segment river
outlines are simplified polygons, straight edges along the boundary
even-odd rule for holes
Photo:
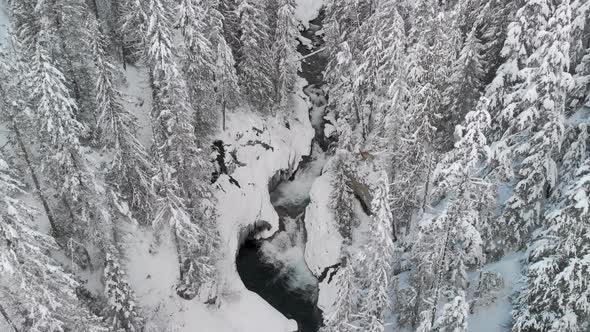
[[[247,240],[238,253],[237,268],[241,278],[247,288],[258,294],[276,309],[289,318],[297,321],[300,332],[317,332],[322,324],[322,313],[317,307],[318,282],[306,265],[304,258],[304,251],[306,240],[304,221],[305,210],[309,202],[309,191],[314,180],[321,174],[330,142],[323,136],[325,121],[323,117],[327,98],[324,88],[323,72],[328,60],[320,53],[302,59],[299,75],[309,83],[303,90],[312,103],[310,110],[310,118],[316,134],[312,143],[312,154],[304,158],[291,178],[280,183],[271,191],[271,199],[280,219],[280,231],[270,239],[259,241]],[[316,19],[310,22],[309,28],[302,31],[298,51],[303,57],[323,47],[322,13]]]

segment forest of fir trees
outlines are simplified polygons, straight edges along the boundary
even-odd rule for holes
[[[467,331],[469,314],[493,301],[501,278],[481,269],[513,252],[522,252],[523,281],[512,299],[512,319],[506,330],[517,332],[549,331],[581,332],[590,329],[590,160],[588,156],[587,107],[590,79],[589,0],[326,0],[324,14],[327,66],[324,74],[329,96],[327,119],[338,129],[326,170],[333,174],[330,204],[344,240],[333,312],[325,316],[321,332],[384,331],[392,326],[401,331]],[[218,300],[219,237],[211,176],[210,145],[217,132],[224,130],[226,113],[244,104],[287,125],[292,116],[292,96],[299,67],[296,51],[298,31],[294,0],[9,0],[10,46],[3,51],[0,67],[0,116],[10,138],[0,157],[0,289],[0,312],[8,320],[7,310],[19,317],[19,327],[26,331],[141,331],[145,322],[122,263],[118,221],[130,217],[156,230],[171,229],[178,254],[178,296],[190,300],[201,294],[209,304]],[[149,73],[151,142],[140,142],[137,118],[128,108],[124,77],[127,66],[145,66]],[[360,223],[354,212],[355,184],[376,176],[371,185],[369,240],[358,250],[352,250],[353,231]],[[49,253],[60,251],[82,269],[103,269],[104,292],[98,296],[86,291],[69,269]],[[30,226],[39,215],[46,216],[51,230],[47,235]],[[41,204],[34,209],[25,198],[30,191]],[[90,249],[100,251],[100,261],[90,260]],[[104,162],[98,163],[93,159],[98,150]]]
[[[219,237],[216,223],[216,205],[211,184],[213,165],[210,160],[212,138],[225,126],[225,112],[245,103],[266,115],[279,116],[288,121],[298,66],[296,55],[298,24],[294,18],[294,1],[138,0],[9,0],[6,5],[11,19],[9,45],[2,54],[0,66],[0,103],[2,123],[9,133],[9,144],[3,147],[0,159],[0,236],[1,314],[13,329],[21,331],[143,331],[146,322],[138,305],[121,260],[120,221],[129,217],[156,230],[171,229],[178,254],[179,279],[176,289],[178,296],[189,300],[202,293],[208,304],[218,301],[216,261],[218,257]],[[124,73],[129,66],[145,66],[148,71],[151,100],[150,118],[152,133],[151,142],[141,142],[138,133],[138,118],[129,109],[129,97],[122,92],[127,84]],[[68,267],[53,257],[52,252],[62,251],[77,268],[103,271],[104,293],[97,295],[88,292]],[[47,218],[50,229],[47,235],[32,226],[41,214]],[[40,203],[40,208],[33,208],[24,196],[30,191]],[[90,250],[100,252],[99,259],[91,259]]]
[[[354,241],[350,231],[359,225],[352,211],[355,186],[370,174],[380,174],[380,180],[372,185],[372,223],[368,231],[369,242],[359,251],[342,249],[339,289],[331,316],[324,316],[323,332],[372,331],[467,331],[469,315],[494,301],[503,285],[502,275],[482,270],[486,263],[493,263],[514,252],[522,253],[523,280],[513,281],[522,285],[512,297],[512,321],[497,328],[516,332],[551,331],[587,331],[590,327],[590,164],[587,129],[590,74],[590,38],[588,22],[590,2],[583,0],[413,0],[332,0],[326,4],[326,39],[329,65],[325,74],[330,95],[327,117],[337,126],[338,146],[329,168],[335,175],[331,199],[344,243]],[[368,164],[367,155],[375,158]]]

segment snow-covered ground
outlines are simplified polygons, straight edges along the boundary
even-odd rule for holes
[[[326,278],[321,282],[319,286],[318,307],[322,310],[324,317],[332,315],[335,309],[334,304],[339,291],[339,285],[338,278],[341,276],[340,269],[328,268],[340,262],[342,246],[342,238],[339,233],[336,236],[332,235],[328,238],[324,240],[325,242],[320,252],[331,258],[331,262],[323,259],[317,260],[319,252],[307,261],[323,262],[322,272],[327,268]],[[353,209],[359,224],[353,231],[352,236],[352,245],[348,249],[353,257],[356,255],[368,241],[367,233],[371,219],[363,210],[359,201],[355,200],[353,203]],[[331,228],[330,233],[338,232],[338,228]],[[318,224],[317,220],[316,222],[308,224],[312,227]],[[329,188],[323,187],[327,190]]]
[[[276,119],[262,118],[259,114],[242,109],[227,114],[227,129],[217,138],[223,141],[226,151],[226,161],[235,158],[233,162],[236,166],[231,174],[232,182],[228,175],[221,175],[216,184],[216,195],[218,203],[218,221],[221,237],[221,253],[223,258],[219,263],[220,276],[222,280],[219,306],[206,306],[196,299],[192,301],[185,301],[176,295],[175,288],[179,274],[175,247],[169,231],[161,231],[157,239],[152,230],[130,224],[126,226],[125,255],[130,278],[145,316],[153,322],[155,331],[193,331],[197,328],[201,331],[271,332],[296,331],[297,323],[286,318],[256,294],[246,289],[237,272],[235,259],[243,238],[258,222],[265,222],[270,228],[260,234],[261,237],[269,237],[277,231],[279,226],[278,216],[271,203],[269,192],[269,182],[278,174],[290,175],[294,171],[303,156],[310,154],[310,145],[314,132],[308,116],[309,102],[301,91],[306,81],[300,80],[298,84],[298,93],[295,97],[295,120],[290,121],[290,130]],[[132,71],[133,76],[139,71]]]
[[[271,228],[259,235],[263,237],[269,237],[278,230],[279,223],[278,216],[270,200],[269,187],[269,181],[277,174],[281,173],[288,177],[296,169],[302,157],[310,153],[310,143],[313,137],[313,130],[309,121],[308,110],[308,103],[301,90],[306,83],[301,79],[298,84],[299,88],[294,110],[296,121],[291,121],[289,130],[281,123],[274,119],[263,121],[256,115],[248,112],[233,113],[228,116],[228,130],[220,137],[225,144],[229,146],[226,151],[235,151],[235,156],[240,166],[232,173],[232,177],[239,183],[240,188],[230,182],[228,176],[222,176],[218,182],[219,186],[218,196],[220,216],[219,221],[222,238],[227,241],[224,245],[226,249],[227,265],[223,267],[228,275],[232,275],[239,280],[235,267],[235,256],[239,247],[239,235],[242,231],[256,222],[265,221]]]
[[[138,138],[143,145],[148,149],[152,143],[152,130],[150,116],[152,99],[151,101],[151,88],[149,84],[147,67],[139,67],[132,65],[127,65],[127,67],[124,71],[125,78],[124,87],[124,104],[126,108],[136,115],[137,119],[138,133]]]
[[[6,0],[0,0],[0,50],[3,50],[7,48],[9,44],[8,34],[9,26],[9,18],[7,5]]]
[[[498,295],[498,299],[493,303],[487,306],[476,308],[475,312],[469,316],[468,327],[470,332],[487,332],[510,331],[510,325],[512,305],[509,297],[513,295],[520,285],[519,283],[522,277],[522,269],[520,261],[523,257],[523,252],[515,252],[507,255],[497,262],[491,263],[483,267],[482,271],[487,272],[495,272],[500,274],[504,280],[504,286]]]
[[[329,197],[333,190],[331,185],[332,179],[332,173],[326,172],[314,182],[311,191],[311,201],[306,210],[305,223],[308,235],[305,253],[306,262],[310,269],[316,276],[320,276],[326,267],[333,266],[339,262],[342,243],[343,239],[339,232],[333,212],[328,204],[330,200]]]
[[[297,5],[295,15],[296,17],[303,25],[308,26],[310,21],[317,17],[321,9],[324,4],[324,0],[297,0]]]

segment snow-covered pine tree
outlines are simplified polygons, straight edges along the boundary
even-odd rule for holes
[[[497,144],[498,171],[510,170],[516,158],[522,158],[518,172],[514,195],[506,202],[499,231],[504,231],[502,237],[508,247],[520,247],[525,244],[532,230],[539,225],[544,198],[556,187],[557,173],[555,157],[560,148],[564,133],[564,116],[567,91],[572,87],[572,79],[569,73],[569,63],[571,10],[570,1],[566,0],[555,6],[546,1],[527,3],[518,11],[518,17],[528,17],[532,12],[537,14],[537,20],[524,19],[519,21],[537,22],[528,30],[520,30],[527,27],[512,26],[513,33],[533,32],[524,44],[533,46],[531,53],[519,68],[516,61],[509,66],[521,80],[518,84],[512,85],[504,99],[505,105],[499,116],[506,124],[503,128],[503,136]],[[517,36],[510,35],[506,48],[512,48]],[[517,42],[515,52],[522,53]]]
[[[277,106],[282,117],[288,119],[291,111],[290,108],[292,104],[292,96],[297,78],[297,72],[300,67],[299,63],[297,59],[298,54],[296,49],[298,44],[296,37],[299,35],[298,24],[295,18],[295,2],[292,0],[280,0],[278,3],[278,8],[276,29],[274,32],[274,42],[272,47],[274,62],[274,99]]]
[[[138,307],[135,301],[133,292],[130,286],[125,272],[120,264],[118,256],[118,250],[113,246],[109,246],[106,251],[105,260],[105,267],[103,273],[103,277],[105,286],[104,291],[104,295],[107,301],[107,305],[102,315],[111,330],[116,331],[122,330],[130,332],[142,331],[143,322],[138,312]]]
[[[116,2],[119,10],[118,16],[119,16],[118,22],[119,34],[121,38],[120,42],[122,45],[122,58],[124,63],[127,62],[134,63],[141,59],[144,52],[144,47],[147,30],[150,23],[146,9],[147,7],[145,3],[140,0],[124,0]]]
[[[453,63],[450,76],[447,82],[448,85],[442,95],[442,117],[439,121],[443,124],[443,130],[444,134],[441,144],[447,149],[452,147],[454,129],[464,118],[467,113],[476,108],[483,86],[482,81],[486,74],[482,54],[482,45],[477,35],[479,27],[479,22],[473,26],[466,38],[458,57]]]
[[[200,147],[190,118],[191,110],[186,84],[179,72],[175,57],[176,50],[172,40],[172,28],[171,4],[162,0],[150,0],[149,5],[150,25],[147,31],[147,56],[150,67],[153,100],[152,111],[152,119],[154,131],[155,151],[159,159],[158,171],[155,177],[155,184],[158,195],[156,216],[153,223],[156,227],[163,224],[169,224],[175,234],[181,268],[181,280],[178,288],[179,294],[192,298],[203,283],[212,283],[215,275],[214,253],[218,240],[213,198],[208,185],[209,165],[205,151]]]
[[[384,135],[384,120],[390,110],[391,102],[389,92],[392,84],[397,83],[401,75],[396,71],[401,69],[405,51],[404,39],[405,35],[403,20],[398,11],[399,4],[395,1],[381,1],[377,6],[376,10],[358,30],[359,48],[354,56],[358,58],[353,74],[355,78],[352,84],[352,89],[355,93],[353,109],[356,116],[348,119],[355,131],[353,140],[357,142],[358,149],[364,151],[378,144],[383,144],[379,141]]]
[[[439,332],[467,332],[468,328],[468,321],[469,306],[466,300],[465,292],[461,290],[452,300],[443,307],[441,316],[437,318],[432,330]]]
[[[325,79],[329,82],[330,88],[328,109],[331,113],[331,117],[336,118],[336,127],[338,131],[338,141],[339,147],[351,151],[353,151],[357,142],[354,138],[354,125],[359,123],[359,117],[355,110],[358,94],[353,88],[353,82],[352,78],[358,66],[354,58],[350,45],[348,41],[343,41],[336,45],[336,49],[330,51],[334,54],[329,57],[332,59],[328,66],[327,73]]]
[[[417,241],[412,249],[412,263],[417,267],[411,271],[410,284],[416,295],[415,302],[406,304],[415,306],[410,312],[414,320],[410,320],[413,327],[422,326],[433,326],[438,318],[437,312],[439,304],[444,302],[447,293],[457,294],[467,288],[467,266],[479,264],[483,260],[482,249],[482,241],[479,233],[473,225],[477,222],[478,214],[468,207],[472,204],[467,197],[461,196],[447,204],[450,204],[435,219],[425,220],[419,230]]]
[[[350,244],[352,240],[352,231],[356,223],[353,207],[354,195],[351,185],[351,178],[352,174],[350,168],[351,158],[349,153],[343,150],[339,150],[331,161],[330,170],[333,176],[331,184],[332,188],[329,205],[335,215],[335,219],[338,225],[339,231],[346,245]]]
[[[123,94],[116,87],[117,68],[113,63],[108,53],[107,44],[97,25],[98,22],[94,21],[93,38],[91,43],[97,79],[95,89],[95,94],[97,109],[97,137],[102,147],[112,149],[113,157],[110,164],[110,173],[108,177],[110,184],[116,187],[125,197],[139,218],[140,222],[145,222],[152,217],[153,193],[151,186],[151,178],[153,171],[152,161],[146,150],[137,138],[137,118],[125,108],[122,103]]]
[[[413,166],[420,174],[414,178],[413,185],[421,195],[419,204],[420,210],[424,211],[427,205],[433,168],[437,159],[440,148],[437,143],[437,128],[445,79],[450,75],[449,71],[458,51],[459,30],[453,24],[452,15],[444,10],[442,4],[434,1],[421,0],[416,3],[411,15],[413,19],[408,35],[413,44],[409,45],[407,61],[408,73],[406,81],[409,91],[409,99],[404,116],[406,129],[403,131],[410,136],[401,138],[408,143],[403,145],[404,149],[403,154],[411,155],[413,159]]]
[[[93,39],[92,32],[88,29],[92,27],[87,24],[89,16],[96,17],[91,12],[86,2],[77,0],[61,0],[50,2],[42,2],[35,8],[37,17],[43,17],[47,18],[45,28],[53,29],[51,33],[55,35],[54,43],[47,46],[51,53],[55,67],[59,69],[63,75],[71,96],[75,101],[78,107],[75,113],[75,118],[88,129],[94,125],[96,120],[94,90],[94,84],[96,80],[92,66],[93,55],[89,46],[89,41]],[[80,139],[87,139],[86,135]]]
[[[582,105],[586,104],[590,101],[589,97],[590,87],[590,48],[580,61],[580,63],[574,68],[575,72],[573,77],[574,81],[574,87],[568,97],[568,108],[571,112],[578,109]]]
[[[589,19],[590,5],[589,1],[579,0],[575,0],[571,2],[572,12],[572,26],[571,30],[572,39],[572,43],[570,52],[571,56],[571,66],[574,70],[574,86],[568,96],[568,101],[566,107],[566,113],[568,116],[577,111],[583,105],[589,102],[588,96],[590,85],[590,41],[587,36],[590,29]]]
[[[571,1],[572,19],[571,27],[572,43],[570,48],[571,68],[575,69],[582,61],[582,60],[587,53],[587,49],[590,45],[590,40],[587,35],[588,31],[590,31],[590,27],[588,23],[590,7],[590,2],[583,0],[575,0]]]
[[[225,27],[227,20],[216,7],[222,5],[212,1],[208,10],[209,18],[209,29],[210,31],[209,38],[211,42],[214,55],[214,78],[213,83],[215,95],[216,107],[222,115],[222,129],[225,130],[226,114],[227,109],[235,107],[239,101],[240,93],[238,79],[235,64],[234,56],[224,34]]]
[[[405,139],[412,136],[410,123],[406,121],[408,106],[411,99],[408,83],[408,72],[406,48],[407,43],[403,17],[401,11],[404,10],[397,1],[384,1],[375,15],[386,17],[383,30],[389,30],[384,36],[396,36],[388,44],[384,51],[382,66],[381,70],[386,72],[383,76],[385,80],[387,91],[382,105],[383,111],[381,140],[374,143],[386,152],[388,174],[391,182],[391,191],[397,193],[391,199],[392,218],[396,237],[402,235],[399,230],[404,229],[409,230],[409,222],[418,205],[416,188],[422,179],[420,173],[415,170],[415,158],[421,158],[418,153],[406,153],[413,146],[413,141]]]
[[[324,315],[324,325],[320,328],[319,332],[350,332],[354,331],[358,328],[351,323],[356,320],[355,316],[357,296],[359,290],[356,281],[355,260],[349,252],[343,253],[344,261],[332,281],[337,284],[338,293],[336,295],[329,315]]]
[[[512,331],[518,332],[533,331],[562,331],[566,332],[585,331],[590,327],[588,319],[590,315],[590,295],[587,274],[590,269],[590,262],[588,254],[590,250],[590,207],[590,159],[586,157],[584,163],[579,167],[554,210],[548,210],[545,216],[546,229],[536,237],[529,250],[525,282],[525,286],[518,296],[515,302]]]
[[[327,17],[326,30],[326,43],[330,59],[326,71],[325,78],[330,88],[329,110],[332,117],[336,119],[336,126],[338,130],[339,147],[357,152],[365,150],[368,133],[375,119],[371,118],[373,110],[376,108],[374,99],[363,102],[373,96],[371,92],[374,88],[371,80],[378,72],[376,66],[383,61],[383,55],[381,51],[386,47],[381,43],[388,43],[384,39],[392,38],[389,28],[374,38],[371,34],[376,31],[377,26],[389,27],[388,21],[398,19],[395,15],[387,16],[385,12],[377,17],[370,17],[374,10],[370,1],[349,0],[351,1],[330,1],[326,6]],[[393,9],[387,1],[382,9],[386,10]],[[366,45],[373,45],[371,49],[364,51]],[[366,78],[365,74],[372,77]],[[379,114],[374,117],[379,119]]]
[[[509,0],[493,0],[489,1],[480,1],[474,12],[479,14],[475,22],[481,22],[480,39],[482,43],[483,60],[486,65],[486,75],[484,80],[486,85],[492,81],[496,75],[496,71],[500,65],[504,62],[502,51],[507,34],[508,26],[512,21],[519,3]]]
[[[352,232],[357,222],[353,207],[354,193],[351,186],[351,165],[350,153],[344,150],[338,150],[328,166],[326,166],[332,176],[331,184],[332,190],[330,197],[329,206],[332,211],[343,242],[339,268],[331,282],[336,284],[338,292],[330,309],[330,314],[324,317],[324,325],[319,331],[324,332],[354,331],[356,326],[350,324],[358,318],[358,295],[361,285],[357,273],[359,258],[351,252],[349,247],[352,243]]]
[[[460,138],[453,150],[444,155],[434,174],[434,192],[442,199],[438,204],[443,211],[436,217],[425,214],[428,219],[421,221],[416,243],[412,249],[414,263],[416,267],[411,274],[411,285],[417,295],[416,302],[410,304],[414,306],[412,326],[417,326],[419,317],[423,320],[419,325],[423,328],[435,326],[437,306],[442,299],[442,290],[449,288],[454,295],[465,291],[468,285],[467,274],[468,266],[483,263],[483,244],[480,231],[489,228],[487,220],[483,220],[480,212],[481,206],[486,206],[492,198],[487,193],[490,187],[478,176],[489,157],[489,151],[485,134],[490,126],[491,120],[487,110],[487,100],[483,98],[477,110],[467,114],[463,128],[459,126]]]
[[[15,52],[8,56],[0,56],[0,78],[3,82],[0,85],[0,120],[6,126],[9,134],[7,138],[24,163],[28,173],[31,177],[35,192],[42,205],[50,226],[54,230],[59,228],[49,198],[50,194],[41,179],[41,171],[37,168],[38,164],[38,160],[33,153],[33,141],[28,135],[35,125],[31,119],[30,115],[31,111],[28,101],[28,86],[25,78],[27,74],[27,59],[19,52]],[[23,45],[15,33],[11,40],[15,50],[24,49]],[[16,21],[20,22],[21,18]]]
[[[240,57],[240,48],[241,42],[239,37],[240,31],[240,18],[237,9],[237,0],[219,0],[217,3],[213,0],[211,3],[211,8],[219,12],[222,18],[223,28],[223,33],[226,42],[232,53],[233,58],[235,59]]]
[[[444,261],[448,260],[446,256],[448,241],[448,232],[442,223],[444,219],[441,217],[430,222],[419,230],[419,236],[420,236],[412,248],[411,259],[413,263],[417,263],[409,275],[409,284],[408,291],[410,301],[398,303],[399,310],[405,314],[397,319],[400,324],[407,324],[407,327],[414,329],[421,327],[424,331],[426,324],[431,327],[433,318],[432,311],[432,303],[435,292],[438,296],[440,285],[436,283],[440,270],[444,269]]]
[[[271,79],[272,57],[270,39],[267,27],[264,25],[268,22],[264,11],[264,7],[261,0],[238,0],[237,12],[240,18],[240,44],[239,57],[237,61],[238,76],[240,80],[241,91],[251,104],[260,111],[267,112],[271,104],[272,99],[273,87]]]
[[[218,241],[214,215],[208,214],[213,225],[205,224],[198,224],[204,220],[194,220],[193,211],[204,214],[209,211],[195,211],[188,206],[185,199],[178,194],[182,192],[178,182],[176,171],[163,161],[160,162],[160,169],[154,182],[158,189],[156,202],[158,209],[153,222],[154,228],[159,228],[163,225],[169,225],[173,230],[178,251],[181,274],[177,290],[180,295],[186,298],[194,298],[202,285],[213,286],[215,275],[215,248]],[[216,294],[211,292],[205,295],[215,299]]]
[[[277,25],[279,24],[278,19],[279,9],[282,5],[280,2],[284,0],[275,1],[263,0],[262,4],[264,8],[265,14],[266,23],[265,25],[267,29],[267,33],[269,37],[269,41],[272,47],[274,46],[277,37],[276,33],[277,29]],[[293,16],[292,19],[296,19]]]
[[[28,87],[31,92],[29,101],[33,108],[32,119],[36,126],[37,134],[35,142],[38,146],[41,161],[41,167],[51,188],[55,192],[62,217],[59,224],[59,229],[54,229],[54,235],[59,237],[85,234],[94,240],[100,240],[106,232],[101,228],[109,226],[101,222],[103,215],[98,206],[92,203],[97,198],[94,177],[87,165],[79,139],[84,130],[84,126],[74,118],[78,106],[67,88],[65,78],[61,72],[54,64],[51,54],[51,45],[56,37],[52,35],[48,16],[41,16],[41,23],[43,27],[37,36],[36,45],[33,56],[29,58],[29,70],[26,76]],[[18,50],[25,53],[29,50]]]
[[[385,328],[384,314],[390,307],[389,293],[391,288],[392,268],[392,263],[394,259],[395,249],[393,238],[393,234],[390,205],[389,185],[386,173],[382,171],[372,202],[372,209],[375,213],[369,226],[368,243],[363,249],[358,264],[358,270],[363,271],[361,284],[366,293],[361,296],[359,308],[357,313],[360,317],[357,324],[360,329],[369,332],[383,332]]]
[[[196,132],[199,139],[206,142],[217,128],[220,115],[216,109],[215,86],[209,83],[215,79],[215,53],[212,48],[212,43],[207,37],[207,4],[200,0],[181,0],[177,7],[178,17],[175,25],[182,30],[184,41],[184,50],[185,58],[183,59],[182,72],[186,80],[191,105],[194,113]]]
[[[561,159],[560,172],[559,176],[560,184],[557,189],[560,191],[557,197],[561,197],[561,191],[572,183],[576,177],[577,170],[584,164],[587,151],[588,132],[587,123],[582,123],[575,127],[570,128],[572,139],[572,141],[567,148],[564,155]]]
[[[486,98],[482,98],[479,103],[477,109],[466,114],[463,125],[458,125],[455,130],[455,135],[458,139],[453,149],[444,155],[436,169],[434,176],[436,186],[435,190],[444,195],[458,191],[458,189],[474,190],[482,186],[481,179],[477,178],[477,174],[484,168],[489,160],[491,152],[487,140],[486,135],[489,131],[491,124],[491,117],[487,111],[488,101]]]
[[[14,196],[24,194],[24,185],[16,178],[16,174],[1,156],[0,162],[0,240],[0,298],[9,311],[15,315],[11,317],[12,322],[24,331],[37,331],[58,332],[62,331],[103,332],[109,331],[99,318],[90,313],[80,302],[76,295],[76,290],[80,285],[71,274],[64,271],[55,260],[47,254],[50,250],[57,250],[58,246],[54,239],[36,231],[30,227],[36,216],[36,211]]]
[[[37,1],[31,0],[15,0],[10,2],[10,13],[12,20],[12,25],[14,37],[22,47],[31,51],[35,49],[35,44],[37,39],[36,36],[41,28],[40,23],[36,17],[34,9]]]

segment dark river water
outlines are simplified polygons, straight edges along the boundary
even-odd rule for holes
[[[306,282],[303,286],[293,287],[294,276],[290,273],[300,273],[301,265],[307,266],[299,261],[299,271],[295,266],[291,268],[279,263],[269,263],[269,259],[265,259],[262,248],[266,241],[247,240],[240,249],[237,259],[237,267],[239,275],[247,288],[259,295],[287,318],[297,321],[300,332],[317,332],[322,324],[322,317],[321,312],[317,307],[317,281],[308,270],[304,274],[313,282]],[[304,212],[309,199],[290,200],[288,190],[281,191],[280,183],[278,189],[271,193],[272,200],[281,220],[281,230],[284,239],[305,239],[303,221]],[[320,53],[303,59],[299,75],[307,80],[310,84],[303,90],[313,99],[319,95],[325,104],[325,96],[321,93],[324,82],[322,73],[326,66],[326,58]],[[323,122],[313,124],[317,133],[314,139],[314,150],[315,158],[307,157],[301,162],[295,175],[291,179],[283,181],[305,181],[310,182],[310,176],[319,176],[317,155],[324,154],[328,144],[327,140],[323,136]],[[303,56],[323,47],[322,28],[323,13],[317,18],[311,22],[310,27],[300,33],[304,39],[311,41],[311,48],[301,43],[298,48],[299,53]],[[310,109],[311,112],[323,109],[323,105]],[[290,226],[284,227],[287,220]],[[299,172],[308,172],[302,176]],[[293,240],[294,247],[297,240]]]

